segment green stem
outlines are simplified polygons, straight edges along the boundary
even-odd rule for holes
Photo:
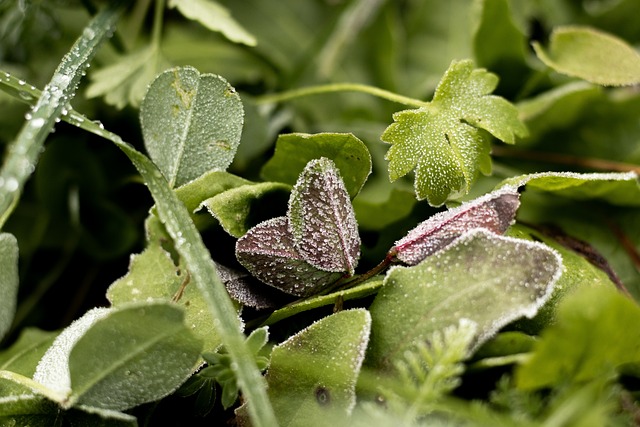
[[[313,86],[296,89],[279,93],[261,96],[255,99],[257,104],[277,103],[307,96],[338,92],[357,92],[364,93],[394,102],[417,108],[429,106],[430,102],[422,101],[417,99],[404,96],[382,89],[372,86],[354,83],[336,83],[332,84]]]
[[[162,32],[163,26],[163,21],[165,6],[165,0],[156,0],[155,6],[153,26],[152,29],[152,43],[156,48],[160,46]]]

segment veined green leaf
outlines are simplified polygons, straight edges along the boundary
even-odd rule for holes
[[[323,157],[331,159],[336,165],[339,170],[350,197],[354,198],[360,191],[371,171],[371,156],[365,144],[352,134],[336,133],[329,133],[309,134],[296,133],[280,135],[277,140],[274,156],[266,162],[261,171],[261,176],[266,180],[282,182],[293,185],[297,181],[298,177],[309,161]]]
[[[11,327],[15,313],[19,281],[18,270],[18,244],[16,239],[12,234],[6,233],[0,233],[0,341]]]
[[[569,26],[555,28],[550,37],[550,44],[547,51],[538,43],[534,41],[533,46],[538,58],[548,66],[560,73],[580,78],[600,85],[611,86],[633,85],[640,83],[640,54],[631,46],[621,39],[611,34],[589,27]]]
[[[327,419],[344,420],[356,404],[355,387],[362,363],[370,332],[371,318],[367,310],[361,309],[343,311],[324,318],[305,329],[274,348],[272,352],[270,366],[266,375],[268,386],[268,393],[278,420],[281,426],[286,427],[313,425],[324,425]]]
[[[141,105],[140,117],[145,146],[150,156],[165,176],[172,187],[180,186],[212,170],[225,170],[231,163],[240,140],[243,122],[243,109],[241,100],[235,91],[222,77],[210,74],[201,74],[193,67],[180,67],[163,72],[153,81]]]
[[[509,322],[524,316],[533,317],[551,294],[554,285],[561,273],[561,260],[557,252],[541,244],[497,235],[481,230],[475,230],[460,237],[456,242],[413,267],[394,267],[388,273],[383,286],[370,308],[373,321],[371,345],[369,351],[367,364],[376,368],[388,369],[409,348],[416,342],[424,339],[434,332],[456,324],[462,317],[477,323],[477,338],[473,345],[475,349]]]
[[[253,46],[257,44],[256,38],[252,35],[237,22],[232,17],[229,11],[221,5],[214,1],[210,0],[169,0],[169,7],[177,8],[185,17],[199,22],[210,30],[222,33],[225,37],[234,42]]]
[[[385,157],[389,160],[389,177],[394,181],[415,169],[415,189],[418,199],[426,199],[432,205],[441,205],[449,198],[456,198],[466,194],[479,173],[489,173],[491,169],[490,146],[486,131],[502,141],[513,144],[517,136],[526,136],[526,127],[518,118],[518,110],[505,99],[491,94],[498,82],[497,76],[483,69],[474,69],[471,61],[452,62],[437,88],[432,101],[422,108],[401,111],[394,114],[394,121],[381,136],[382,141],[392,144]]]

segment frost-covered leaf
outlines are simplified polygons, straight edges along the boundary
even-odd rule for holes
[[[132,255],[128,271],[125,276],[113,282],[108,289],[106,296],[114,307],[121,307],[133,302],[144,302],[150,299],[170,301],[181,292],[177,303],[183,307],[185,312],[185,322],[190,328],[191,332],[203,341],[203,349],[214,351],[221,343],[219,335],[214,327],[214,323],[205,301],[195,284],[191,283],[189,274],[179,267],[175,265],[169,253],[164,250],[158,242],[150,242],[146,249],[139,254]]]
[[[304,259],[317,268],[327,271],[353,274],[360,255],[360,239],[354,211],[342,180],[334,163],[326,158],[320,158],[309,162],[301,174],[291,193],[288,212],[289,228],[294,240],[294,244]]]
[[[5,333],[9,330],[13,321],[16,307],[19,277],[18,274],[18,245],[17,240],[12,234],[6,233],[0,233],[0,340],[4,337]]]
[[[177,8],[185,17],[199,22],[210,30],[222,33],[225,37],[234,42],[252,46],[256,45],[256,39],[233,18],[228,10],[216,2],[211,0],[170,0],[169,7]]]
[[[415,265],[428,256],[445,247],[466,232],[475,229],[482,229],[502,235],[512,223],[520,203],[517,187],[505,187],[449,210],[437,214],[426,220],[413,229],[403,238],[396,242],[390,253],[394,254],[395,258],[409,265]]]
[[[183,311],[178,307],[164,303],[144,303],[110,310],[103,318],[97,320],[74,345],[68,356],[71,388],[72,392],[66,404],[83,405],[104,409],[123,410],[164,397],[177,389],[193,372],[202,349],[201,343],[185,325]]]
[[[237,238],[245,234],[250,228],[266,218],[258,218],[267,209],[254,209],[254,205],[262,204],[270,207],[281,205],[285,209],[291,186],[276,182],[262,182],[233,188],[216,195],[202,202],[200,207],[204,207],[215,217],[226,232]]]
[[[532,356],[516,370],[516,385],[524,389],[534,389],[561,384],[585,382],[599,377],[613,374],[620,366],[632,363],[637,365],[640,361],[640,329],[634,326],[640,324],[640,309],[636,303],[612,288],[599,287],[579,291],[565,299],[558,308],[556,323],[543,331],[539,341],[535,344]]]
[[[103,96],[107,103],[121,109],[128,105],[138,107],[142,101],[149,84],[157,74],[169,66],[156,45],[151,44],[141,49],[121,57],[111,62],[110,65],[90,73],[91,84],[87,87],[86,94],[88,98]]]
[[[472,61],[452,62],[436,90],[432,102],[421,108],[394,113],[394,122],[384,132],[381,139],[392,145],[385,156],[389,162],[389,177],[394,181],[415,169],[415,188],[418,199],[427,199],[431,205],[441,205],[449,198],[459,197],[467,193],[479,173],[489,173],[491,169],[490,146],[486,131],[504,142],[514,144],[516,136],[525,136],[528,130],[519,119],[517,109],[505,99],[491,94],[498,82],[497,76],[483,69],[474,69]]]
[[[567,197],[579,200],[600,199],[615,205],[626,206],[640,206],[640,185],[637,174],[633,172],[621,173],[584,173],[562,172],[544,172],[518,176],[507,179],[498,185],[499,188],[526,185],[526,188],[552,192]]]
[[[267,284],[290,294],[301,296],[306,296],[316,293],[342,277],[341,273],[320,270],[308,263],[295,247],[293,237],[289,230],[287,217],[279,217],[261,223],[254,227],[236,242],[236,255],[238,260],[255,277]]]
[[[550,37],[550,44],[547,51],[537,42],[532,43],[538,58],[548,66],[560,73],[580,78],[600,85],[611,86],[633,85],[640,83],[640,54],[631,46],[623,40],[611,34],[589,27],[569,26],[555,28]]]
[[[541,244],[492,234],[484,230],[475,230],[462,236],[454,243],[412,267],[393,267],[388,273],[383,287],[378,294],[370,309],[373,320],[371,345],[367,363],[374,368],[390,368],[392,363],[416,342],[423,340],[435,331],[457,324],[462,317],[478,324],[475,349],[502,327],[517,318],[534,316],[542,304],[548,299],[561,272],[562,262],[557,252]]]
[[[239,271],[217,264],[216,267],[219,275],[232,299],[244,306],[260,309],[271,308],[284,305],[291,299],[291,295],[286,294],[279,290],[271,286],[265,287],[263,283],[244,271]]]
[[[151,158],[165,176],[172,187],[180,186],[212,170],[224,170],[231,164],[240,140],[243,122],[243,105],[238,95],[223,77],[211,74],[201,74],[193,67],[180,67],[164,71],[153,81],[142,103],[140,116],[145,146]]]
[[[261,171],[261,176],[266,180],[282,182],[293,185],[297,182],[299,176],[309,161],[323,157],[330,159],[334,162],[339,171],[350,197],[354,198],[360,191],[371,171],[371,156],[365,144],[352,134],[340,133],[326,133],[312,134],[295,133],[279,135],[276,143],[274,156],[266,162]]]
[[[324,425],[328,418],[338,417],[342,421],[350,413],[356,402],[355,388],[369,338],[371,318],[367,310],[360,309],[342,311],[324,318],[298,333],[273,349],[269,368],[266,375],[268,386],[268,393],[278,420],[283,427],[315,425]]]

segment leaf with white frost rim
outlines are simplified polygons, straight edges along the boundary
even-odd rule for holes
[[[321,270],[335,272],[343,272],[353,275],[360,253],[360,239],[354,211],[348,194],[335,164],[326,157],[310,161],[302,172],[291,193],[288,212],[289,226],[296,247],[307,262]]]
[[[244,117],[244,110],[239,96],[226,80],[219,76],[211,74],[200,74],[194,67],[178,67],[166,71],[158,76],[151,84],[141,106],[140,117],[145,146],[151,158],[165,176],[172,187],[177,187],[194,179],[211,170],[224,171],[232,162],[240,140]]]
[[[463,317],[478,324],[478,334],[472,351],[507,324],[521,316],[532,317],[550,296],[554,286],[562,271],[562,261],[557,252],[542,244],[496,235],[483,230],[474,230],[462,236],[454,243],[412,267],[393,267],[387,275],[384,285],[370,308],[372,319],[372,335],[367,364],[375,368],[390,369],[394,361],[416,342],[425,339],[433,332],[458,323]]]
[[[341,420],[350,413],[356,403],[355,386],[361,368],[369,338],[371,322],[369,312],[363,309],[341,311],[318,321],[274,348],[272,352],[270,366],[266,375],[269,396],[280,425],[287,426],[316,424],[328,418],[336,417]]]
[[[308,263],[295,247],[293,237],[289,231],[288,221],[286,217],[279,217],[263,222],[252,228],[241,238],[236,242],[236,256],[238,260],[253,276],[267,284],[290,294],[300,296],[307,296],[318,292],[341,277],[340,273],[324,271],[317,268]]]
[[[436,214],[420,224],[409,232],[405,237],[396,242],[390,252],[397,259],[409,265],[415,265],[428,256],[445,247],[466,232],[475,229],[483,229],[498,234],[503,234],[512,223],[519,205],[519,194],[516,187],[506,187],[485,195],[464,204],[456,208]]]

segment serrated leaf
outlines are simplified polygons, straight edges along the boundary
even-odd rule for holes
[[[288,213],[289,227],[296,247],[304,259],[316,268],[326,271],[345,273],[349,275],[353,275],[360,253],[360,239],[354,211],[342,180],[334,163],[326,158],[320,158],[309,162],[301,174],[291,193]]]
[[[556,323],[543,331],[540,339],[534,347],[533,355],[515,371],[517,387],[529,390],[558,384],[579,383],[613,374],[618,367],[629,363],[640,364],[640,329],[631,326],[640,323],[640,309],[636,303],[612,288],[598,287],[579,291],[568,297],[558,307]]]
[[[177,389],[193,372],[201,351],[201,343],[185,325],[183,311],[175,306],[164,303],[131,304],[131,305],[110,311],[108,315],[96,321],[75,344],[69,355],[69,369],[72,392],[68,402],[104,409],[123,410],[164,397]]]
[[[216,2],[209,0],[170,0],[169,7],[177,8],[185,17],[199,22],[210,30],[222,33],[228,39],[237,43],[241,43],[250,46],[254,46],[258,43],[255,38],[235,20],[232,17],[228,10]]]
[[[468,319],[478,324],[477,337],[471,352],[494,334],[503,326],[520,317],[532,317],[549,297],[554,285],[561,273],[561,258],[556,252],[542,244],[495,235],[484,230],[475,230],[462,236],[454,243],[412,267],[393,267],[386,276],[385,283],[370,308],[373,320],[371,345],[367,363],[374,368],[390,369],[392,363],[417,341],[423,340],[435,331],[457,324],[461,318]]]
[[[533,46],[538,58],[548,66],[560,73],[580,78],[598,84],[608,86],[615,86],[632,85],[640,83],[640,54],[631,46],[623,40],[611,34],[589,27],[573,26],[555,27],[550,37],[550,44],[547,51],[537,42],[533,42]]]
[[[152,44],[114,60],[107,66],[95,71],[90,74],[91,82],[86,91],[86,97],[91,98],[103,96],[107,103],[121,109],[128,105],[138,107],[142,101],[149,84],[158,73],[166,69],[169,65],[160,52],[157,45]]]
[[[0,341],[10,328],[13,322],[16,308],[19,281],[18,268],[18,244],[17,240],[12,234],[6,233],[0,233]]]
[[[222,77],[211,74],[201,74],[193,67],[179,67],[163,72],[153,81],[141,105],[140,117],[145,146],[151,158],[165,176],[172,187],[179,186],[192,180],[211,170],[224,170],[231,164],[240,140],[243,122],[243,110],[242,103],[237,93]]]
[[[369,338],[371,319],[369,313],[363,309],[343,311],[324,318],[298,333],[273,349],[270,366],[266,375],[269,396],[280,425],[290,427],[294,426],[323,425],[327,418],[339,417],[342,421],[352,410],[356,402],[355,387]]]
[[[279,217],[261,223],[254,227],[236,242],[236,255],[239,262],[255,277],[267,284],[290,294],[301,296],[308,296],[319,291],[342,277],[342,273],[323,271],[309,264],[299,252],[295,246],[293,237],[289,230],[287,217]]]
[[[437,214],[426,220],[413,229],[403,238],[396,242],[390,253],[394,255],[397,260],[409,265],[416,265],[428,256],[445,247],[463,234],[473,229],[483,229],[498,234],[503,234],[514,221],[515,214],[520,204],[517,187],[506,186],[501,189],[487,194],[460,206]]]
[[[452,63],[436,89],[432,102],[418,109],[401,111],[394,114],[394,123],[387,128],[381,137],[382,141],[392,144],[385,157],[389,160],[389,177],[394,181],[415,169],[415,188],[418,199],[427,199],[431,205],[441,205],[449,198],[459,197],[467,193],[479,173],[490,173],[489,140],[483,130],[507,143],[515,143],[516,136],[525,136],[528,130],[519,119],[517,109],[505,99],[491,94],[497,85],[498,77],[483,69],[474,69],[472,61],[466,60]]]
[[[261,171],[262,178],[266,180],[282,182],[293,185],[309,161],[323,157],[331,159],[339,170],[346,188],[351,198],[355,197],[360,191],[371,171],[371,156],[365,144],[352,134],[340,133],[324,133],[314,134],[295,133],[279,135],[276,143],[274,156],[266,162]]]
[[[253,226],[266,218],[255,218],[265,211],[265,209],[251,209],[261,201],[268,206],[281,204],[284,210],[291,186],[275,182],[264,182],[246,185],[230,189],[205,200],[201,203],[200,207],[205,207],[215,217],[226,232],[237,238],[241,237]]]

